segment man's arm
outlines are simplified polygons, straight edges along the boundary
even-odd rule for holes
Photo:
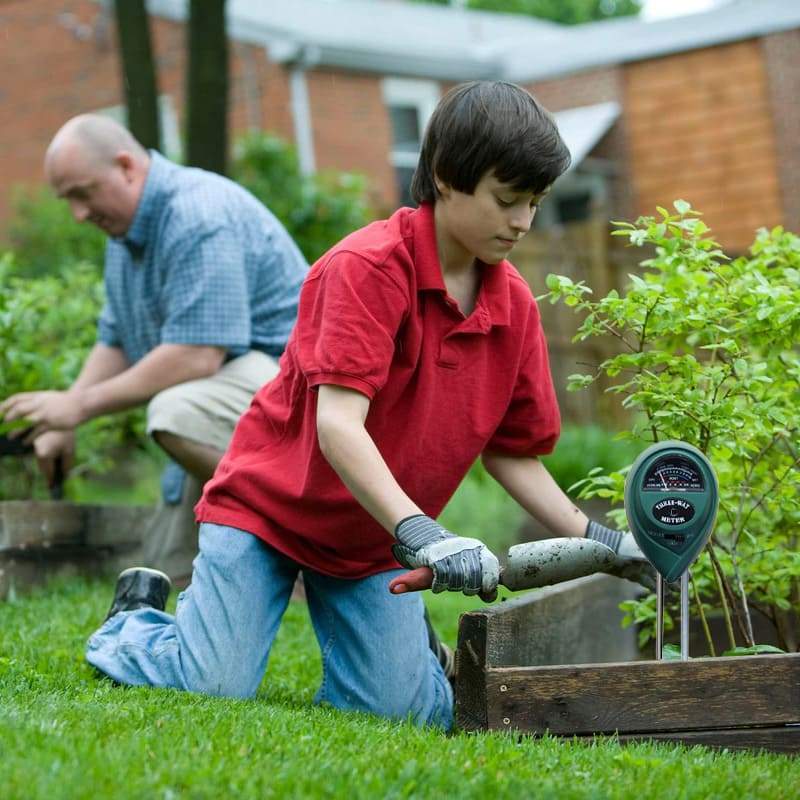
[[[556,483],[546,468],[538,458],[512,456],[495,453],[483,453],[482,461],[488,472],[522,507],[556,536],[573,537],[584,537],[588,522],[587,516],[577,508]]]
[[[162,390],[181,383],[210,376],[216,373],[223,364],[226,351],[223,347],[176,344],[160,344],[135,364],[119,374],[85,388],[82,392],[81,402],[85,419],[90,419],[101,415],[126,409],[145,403]]]
[[[116,348],[104,348],[112,352],[93,350],[76,383],[67,392],[46,391],[17,394],[6,399],[0,406],[0,414],[8,421],[27,419],[35,426],[31,439],[51,430],[71,430],[89,419],[142,404],[164,389],[183,382],[212,375],[218,370],[224,360],[225,350],[217,347],[174,344],[161,344],[136,363],[118,373],[113,372],[120,365],[119,356],[113,353]]]
[[[110,346],[98,341],[90,352],[83,366],[79,375],[70,388],[70,390],[82,389],[118,375],[130,366],[129,362],[121,348]]]

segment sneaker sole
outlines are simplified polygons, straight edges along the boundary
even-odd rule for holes
[[[153,568],[139,567],[132,567],[124,570],[119,574],[117,580],[118,580],[129,574],[136,572],[143,572],[163,578],[171,589],[172,587],[172,582],[167,574],[159,570]]]

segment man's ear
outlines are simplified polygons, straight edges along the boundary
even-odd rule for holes
[[[441,197],[445,198],[449,197],[451,191],[451,187],[437,176],[434,176],[434,184],[438,193]]]
[[[114,160],[116,164],[122,171],[128,183],[135,181],[138,164],[136,160],[130,152],[123,150],[118,153],[115,157]]]

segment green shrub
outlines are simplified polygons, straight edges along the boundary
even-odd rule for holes
[[[12,201],[12,212],[8,232],[8,248],[15,253],[14,268],[15,273],[27,277],[39,277],[47,275],[57,275],[77,261],[94,265],[96,275],[102,270],[105,241],[105,234],[89,223],[79,224],[72,217],[67,203],[56,197],[48,188],[20,188],[15,191]]]
[[[634,275],[622,294],[614,291],[597,300],[590,299],[591,289],[564,276],[547,276],[550,301],[562,300],[585,315],[575,339],[603,336],[615,342],[622,351],[602,363],[595,374],[570,376],[573,389],[590,384],[603,373],[613,380],[610,391],[618,395],[624,407],[640,412],[640,419],[626,435],[641,446],[657,440],[678,439],[696,445],[712,460],[720,482],[720,508],[715,532],[692,572],[697,611],[719,610],[726,618],[729,648],[754,645],[750,609],[757,608],[773,622],[784,647],[797,650],[800,625],[800,498],[798,437],[800,397],[800,238],[779,228],[759,231],[749,254],[730,261],[707,235],[708,228],[685,201],[675,202],[676,215],[659,208],[660,218],[640,217],[635,224],[619,223],[615,234],[628,237],[632,245],[652,247],[652,256],[642,262],[642,275]],[[626,468],[604,474],[597,470],[582,487],[583,496],[602,496],[621,507]],[[627,606],[631,618],[644,623],[644,640],[653,632],[654,597]],[[615,511],[617,524],[624,524],[624,510]]]
[[[3,399],[17,392],[67,388],[77,376],[85,358],[95,341],[97,319],[103,300],[103,289],[93,265],[81,263],[64,270],[61,276],[48,276],[35,279],[18,277],[11,255],[0,256],[0,385]],[[112,452],[123,445],[141,444],[144,440],[144,418],[141,410],[94,420],[78,428],[75,476],[103,470],[108,466]],[[6,457],[0,475],[0,500],[45,496],[45,487],[32,458],[19,459]],[[11,425],[0,422],[0,432],[6,432]]]
[[[629,463],[636,457],[640,448],[634,443],[596,425],[565,425],[555,449],[551,455],[542,457],[542,461],[562,490],[572,496],[577,496],[579,483],[587,477],[591,471],[599,468],[605,472],[617,470]]]
[[[350,173],[326,172],[311,176],[301,175],[295,149],[279,138],[264,133],[252,133],[241,139],[236,145],[232,173],[233,178],[250,191],[278,217],[293,237],[310,264],[343,237],[366,224],[371,219],[365,198],[365,180],[361,177]]]

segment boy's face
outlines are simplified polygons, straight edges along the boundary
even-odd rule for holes
[[[487,264],[496,264],[507,257],[515,245],[529,230],[539,204],[549,191],[549,187],[539,194],[516,190],[496,178],[493,172],[487,172],[479,181],[473,194],[467,194],[437,183],[440,195],[436,202],[437,224],[444,228],[443,232],[466,252]]]

